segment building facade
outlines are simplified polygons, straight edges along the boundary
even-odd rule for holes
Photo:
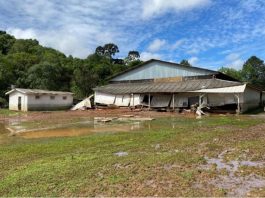
[[[145,106],[149,108],[167,108],[171,109],[180,108],[189,108],[193,105],[196,104],[202,107],[208,107],[211,109],[223,109],[232,110],[240,112],[244,112],[257,107],[262,104],[262,90],[241,82],[226,75],[216,71],[195,67],[184,66],[179,64],[152,59],[140,65],[114,76],[109,80],[109,84],[95,88],[95,104],[100,105],[116,105],[122,107],[133,107],[139,105]]]
[[[70,92],[51,91],[35,89],[28,89],[16,88],[6,93],[6,95],[9,95],[9,109],[11,110],[22,111],[38,111],[59,110],[68,109],[72,106],[73,102],[73,94]]]

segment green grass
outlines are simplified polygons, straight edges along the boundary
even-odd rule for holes
[[[198,172],[197,167],[205,162],[204,156],[215,156],[227,148],[237,148],[238,150],[234,157],[240,154],[240,150],[250,149],[249,158],[262,159],[265,150],[264,146],[265,134],[254,131],[254,136],[250,136],[249,128],[265,121],[244,116],[224,117],[213,116],[199,120],[188,118],[162,118],[153,121],[149,130],[148,121],[144,130],[127,133],[103,133],[77,137],[59,138],[49,138],[33,140],[23,140],[13,143],[0,145],[0,196],[7,196],[123,196],[225,196],[225,191],[214,187],[198,189],[191,187],[199,179],[207,179],[214,176],[212,172]],[[119,157],[113,154],[120,151],[129,152],[127,156]],[[247,134],[250,138],[246,138]]]
[[[13,116],[25,114],[25,112],[17,111],[12,111],[8,109],[0,109],[0,116]]]

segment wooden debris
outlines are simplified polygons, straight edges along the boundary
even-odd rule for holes
[[[130,117],[134,117],[134,115],[122,115],[122,117],[126,117],[126,118]]]

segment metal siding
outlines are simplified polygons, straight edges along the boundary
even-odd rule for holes
[[[259,107],[261,101],[260,100],[260,94],[261,92],[251,88],[247,87],[243,95],[243,99],[242,112],[246,112],[245,111],[253,109]]]
[[[184,68],[176,65],[172,65],[165,63],[152,62],[147,64],[123,74],[112,79],[112,81],[118,81],[135,80],[148,79],[161,78],[165,78],[179,76],[196,76],[213,74],[212,72],[208,71],[201,70],[191,67]]]

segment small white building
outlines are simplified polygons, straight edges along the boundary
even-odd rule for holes
[[[10,110],[25,111],[36,111],[57,110],[70,109],[73,103],[73,93],[69,92],[53,91],[34,89],[28,89],[16,88],[6,93],[6,95],[9,95],[9,108]]]

